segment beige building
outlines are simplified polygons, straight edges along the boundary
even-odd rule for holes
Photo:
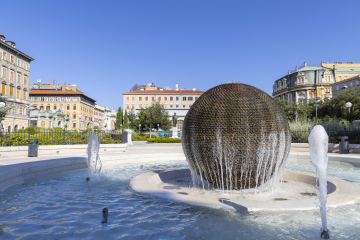
[[[194,88],[191,90],[183,89],[179,89],[178,84],[175,85],[175,91],[168,88],[163,88],[157,87],[153,84],[141,85],[136,85],[128,92],[123,93],[123,109],[128,111],[133,111],[138,112],[142,108],[146,108],[151,106],[152,102],[157,101],[161,103],[168,112],[170,116],[173,116],[175,112],[178,116],[178,129],[181,130],[182,124],[187,112],[194,103],[205,91],[199,91]]]
[[[1,93],[5,95],[8,99],[6,103],[7,106],[17,106],[10,110],[3,121],[2,121],[5,131],[10,131],[27,128],[29,119],[28,117],[29,95],[30,66],[30,62],[34,60],[34,59],[17,49],[14,41],[6,41],[5,35],[0,35],[0,71]]]
[[[304,104],[308,102],[312,99],[318,99],[331,98],[333,95],[332,90],[333,92],[332,84],[343,81],[346,79],[353,77],[360,74],[360,64],[355,64],[351,62],[347,63],[338,62],[334,63],[327,63],[323,62],[320,64],[316,64],[310,65],[305,62],[303,66],[299,67],[296,67],[295,71],[289,71],[288,74],[276,80],[273,86],[273,96],[283,100],[292,101],[298,104]]]
[[[95,104],[94,111],[94,126],[96,126],[100,129],[104,129],[105,109],[105,108],[99,105]]]
[[[41,84],[41,81],[38,80],[36,84],[32,85],[31,88],[30,94],[32,106],[36,107],[40,110],[47,110],[60,111],[64,113],[68,120],[67,129],[72,130],[91,128],[99,125],[94,123],[95,119],[94,114],[96,102],[95,100],[85,95],[75,84],[66,86],[66,85],[63,81],[62,86],[58,85],[56,87],[54,80],[51,80],[50,84]],[[48,128],[45,125],[41,128]]]
[[[337,96],[339,94],[343,91],[353,87],[359,87],[360,85],[360,75],[357,75],[357,76],[350,78],[344,80],[339,82],[334,83],[331,85],[332,87],[333,96]]]

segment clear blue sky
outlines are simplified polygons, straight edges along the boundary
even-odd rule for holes
[[[14,0],[0,0],[1,12],[0,34],[4,34],[8,39],[16,42],[16,48],[36,59],[31,64],[31,84],[40,79],[45,82],[55,79],[56,83],[75,83],[90,97],[96,100],[100,105],[117,108],[122,105],[122,93],[128,91],[135,83],[144,84],[152,82],[161,87],[170,86],[173,90],[176,82],[180,88],[207,90],[217,85],[233,80],[252,85],[261,89],[271,95],[273,82],[304,62],[317,63],[324,61],[360,62],[360,1],[301,1],[285,0],[281,1],[199,0],[133,0],[95,1],[63,0],[59,1],[37,0],[26,1]]]

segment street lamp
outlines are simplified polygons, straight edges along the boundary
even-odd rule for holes
[[[316,100],[315,104],[316,108],[316,120],[317,118],[317,110],[318,102],[322,101],[321,100],[320,98],[320,100]]]
[[[159,124],[157,124],[157,130],[159,133]]]
[[[81,118],[82,120],[82,115],[78,115],[79,121],[79,126],[80,124],[79,129],[80,131],[81,129],[81,120],[82,122]]]
[[[351,111],[352,103],[351,102],[347,102],[345,105],[345,106],[348,110],[350,112]]]
[[[30,112],[36,109],[36,108],[31,107],[26,105],[23,105],[28,108],[28,143],[31,143],[29,142],[30,138]]]
[[[0,103],[0,107],[2,108],[6,107],[6,103],[2,101]]]
[[[140,134],[140,130],[141,124],[139,124],[139,136]]]

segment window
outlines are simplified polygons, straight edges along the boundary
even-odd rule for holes
[[[177,95],[176,100],[177,101],[179,101],[179,97]]]
[[[183,97],[183,101],[186,101],[186,97]]]
[[[158,97],[158,100],[161,101],[161,97]]]
[[[17,83],[20,83],[21,75],[19,73],[17,76]]]
[[[129,104],[128,106],[127,104],[126,109],[130,109]]]
[[[63,109],[63,105],[61,103],[60,108],[61,112]]]
[[[66,97],[66,101],[71,101],[71,98],[70,97]]]
[[[45,98],[44,97],[40,97],[40,101],[43,102],[44,102]]]
[[[145,97],[145,100],[148,101],[148,97]]]
[[[20,59],[18,59],[17,64],[17,66],[21,66],[21,62]]]
[[[11,55],[10,59],[11,63],[14,63],[15,59],[14,61],[14,56]]]
[[[40,110],[44,110],[44,106],[40,106]]]
[[[58,97],[54,97],[54,101],[58,101]]]
[[[179,108],[179,105],[176,105],[176,108]]]
[[[129,97],[127,97],[127,101],[129,101]]]
[[[67,110],[70,110],[70,106],[68,104],[67,106]]]
[[[139,101],[142,101],[142,97],[139,97]]]
[[[187,106],[183,105],[183,109],[184,108]]]
[[[164,100],[167,101],[167,97],[164,97]]]
[[[53,109],[54,107],[54,110],[57,110],[57,105],[54,105]]]
[[[14,72],[12,70],[10,73],[10,79],[13,80],[14,80]]]
[[[50,110],[50,106],[48,106],[50,105],[46,106],[46,110]]]
[[[170,101],[173,101],[173,97],[170,97]]]
[[[155,99],[155,97],[152,97],[152,101],[156,100]]]
[[[8,95],[13,96],[13,87],[10,87],[10,94]]]
[[[76,122],[73,122],[73,128],[76,128]]]
[[[193,97],[188,97],[188,101],[193,101]]]
[[[76,104],[73,105],[73,110],[76,110]]]
[[[134,105],[133,107],[132,105],[132,109],[135,109]]]
[[[26,93],[27,92],[23,91],[23,99],[26,100]]]
[[[7,54],[4,50],[3,55],[3,59],[7,60],[6,59],[7,55],[5,54]]]
[[[135,99],[135,97],[132,97],[133,102]]]
[[[38,97],[34,97],[34,101],[38,101]]]
[[[166,108],[167,108],[167,105],[163,106]]]
[[[76,114],[73,114],[73,118],[76,119]]]
[[[2,77],[5,78],[6,77],[6,73],[7,69],[6,68],[2,68]]]
[[[174,107],[172,106],[174,105],[170,105],[170,108]]]
[[[60,99],[61,102],[64,102],[65,100],[64,96],[63,98],[62,96]]]
[[[1,93],[4,94],[5,94],[5,86],[6,85],[2,84]]]

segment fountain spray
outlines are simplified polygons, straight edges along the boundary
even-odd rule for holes
[[[323,126],[317,124],[312,130],[308,138],[309,144],[310,155],[312,164],[316,167],[318,175],[319,187],[319,191],[320,209],[322,224],[321,232],[320,237],[326,239],[330,238],[328,229],[327,228],[326,212],[327,192],[327,177],[326,173],[327,169],[328,159],[327,153],[328,149],[328,136]]]
[[[86,182],[88,182],[92,177],[99,178],[99,175],[101,170],[102,164],[100,159],[99,154],[100,145],[98,141],[98,137],[95,135],[91,135],[89,138],[87,151],[88,159],[87,163],[88,165],[87,175]]]

